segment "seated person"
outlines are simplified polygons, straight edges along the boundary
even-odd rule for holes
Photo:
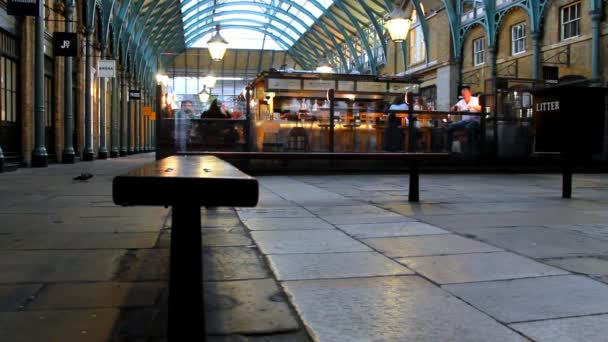
[[[202,130],[203,140],[208,147],[229,147],[239,140],[239,135],[235,127],[233,122],[225,121],[220,120],[220,121],[205,122]],[[200,117],[204,119],[231,119],[231,115],[222,101],[218,99],[214,99],[211,104],[208,110],[204,111]]]
[[[407,104],[406,104],[404,100],[404,96],[395,96],[389,108],[390,111],[397,111],[397,110],[405,112],[409,110],[409,108]],[[390,115],[394,116],[397,114],[393,113],[389,113],[389,121],[391,120]],[[407,117],[405,119],[407,125],[409,121]]]
[[[384,132],[384,144],[383,149],[390,152],[403,151],[404,149],[404,131],[398,127],[400,124],[399,120],[396,115],[396,113],[389,113],[387,125]],[[388,107],[389,111],[395,110],[404,111],[408,110],[408,105],[404,103],[404,96],[396,96],[393,100],[389,108]]]
[[[448,148],[451,149],[452,143],[452,135],[457,130],[463,129],[467,131],[469,137],[474,137],[480,127],[480,116],[472,115],[462,115],[462,121],[454,122],[448,125]],[[472,94],[469,86],[462,86],[461,91],[462,99],[457,102],[451,109],[451,111],[466,112],[481,112],[481,108],[478,97],[472,96]]]
[[[204,111],[201,116],[201,118],[207,119],[208,118],[213,118],[228,119],[232,117],[226,108],[225,105],[222,101],[218,99],[214,99],[211,104],[208,110]]]

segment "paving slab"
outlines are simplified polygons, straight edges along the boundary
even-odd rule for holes
[[[21,310],[28,300],[32,298],[42,287],[42,284],[12,284],[10,285],[0,285],[0,311],[16,311]]]
[[[526,341],[523,337],[423,279],[415,276],[402,276],[398,277],[383,277],[319,280],[285,281],[283,285],[313,338],[318,341],[469,341]]]
[[[66,250],[48,251],[43,250],[39,251],[0,251],[0,283],[25,283],[75,281],[107,281],[111,279],[119,267],[119,262],[127,250]]]
[[[51,233],[19,233],[7,235],[0,239],[0,250],[38,250],[97,249],[124,249],[153,248],[158,237],[158,233],[93,233],[89,232],[75,233],[66,233],[55,232]]]
[[[120,266],[117,270],[115,275],[112,280],[124,282],[133,281],[168,281],[169,275],[170,253],[169,249],[165,248],[159,248],[155,249],[151,249],[131,250],[126,252],[120,260]]]
[[[301,331],[295,332],[277,333],[254,335],[236,335],[236,334],[224,336],[207,336],[207,341],[210,342],[310,342],[311,340],[303,329],[299,330]],[[152,342],[161,342],[159,341],[149,341]]]
[[[381,201],[379,205],[381,207],[402,215],[411,217],[427,215],[436,215],[457,214],[462,212],[461,210],[449,208],[440,203],[430,203],[424,202],[425,194],[424,193],[420,196],[423,198],[423,202],[415,204],[405,202],[398,199],[395,200]]]
[[[594,257],[581,257],[579,258],[573,258],[553,259],[543,260],[548,264],[556,266],[567,270],[572,272],[585,274],[592,275],[608,275],[608,260]]]
[[[384,209],[371,205],[349,205],[347,206],[306,206],[305,208],[310,211],[318,215],[338,215],[347,214],[345,215],[354,214],[380,214],[391,213]]]
[[[439,284],[460,283],[533,277],[552,275],[568,274],[568,272],[507,252],[497,252],[493,253],[465,254],[442,256],[437,256],[402,258],[396,259],[401,263]]]
[[[543,227],[529,226],[527,227],[497,228],[491,229],[485,229],[470,231],[475,237],[506,249],[535,258],[548,258],[593,255],[608,254],[608,242],[588,237],[582,234],[561,229],[554,229]]]
[[[237,211],[239,216],[241,220],[245,220],[255,218],[284,218],[307,217],[315,217],[312,213],[300,207],[282,207],[277,208],[238,208]]]
[[[278,230],[274,231],[252,231],[252,237],[261,250],[263,254],[287,254],[310,253],[353,252],[370,251],[372,250],[358,241],[353,239],[342,232],[335,230]]]
[[[511,324],[510,327],[539,342],[578,342],[582,341],[589,342],[605,342],[608,335],[608,315],[597,315],[595,316],[590,316],[541,321],[535,322]]]
[[[390,257],[428,256],[435,255],[464,254],[467,253],[480,253],[502,251],[499,249],[481,242],[451,234],[438,234],[434,235],[378,238],[362,239],[363,242],[382,253]]]
[[[510,323],[597,314],[608,313],[608,285],[593,280],[587,277],[575,275],[556,276],[474,283],[446,285],[442,287],[475,307],[492,316],[501,322]]]
[[[246,279],[256,279],[267,278],[271,275],[266,268],[262,259],[253,248],[237,246],[235,247],[204,247],[203,252],[203,279],[211,281],[216,281]],[[146,250],[129,251],[121,261],[121,267],[114,279],[120,281],[167,281],[169,274],[169,249],[150,249]]]
[[[120,311],[116,309],[97,309],[95,310],[44,311],[0,312],[0,341],[23,342],[41,341],[50,342],[82,341],[93,342],[106,342],[112,340],[114,325],[120,315]]]
[[[267,269],[261,257],[255,248],[243,247],[204,247],[203,266],[203,279],[210,281],[217,281],[247,279],[258,279],[271,277],[270,273]]]
[[[356,238],[394,237],[399,236],[427,235],[438,234],[446,234],[450,232],[425,223],[411,221],[413,222],[383,223],[361,224],[339,225],[337,227],[346,233]]]
[[[203,246],[216,247],[241,246],[248,246],[253,244],[252,240],[247,235],[243,227],[227,228],[229,227],[220,228],[214,227],[216,228],[206,228],[202,229],[202,242]],[[170,230],[166,230],[161,233],[157,243],[155,247],[162,248],[170,248]]]
[[[39,311],[65,309],[107,308],[146,307],[150,307],[154,306],[161,293],[167,284],[163,282],[134,282],[130,283],[108,282],[98,282],[94,283],[73,283],[51,284],[47,286],[27,305],[26,309]]]
[[[334,229],[334,227],[325,221],[315,217],[307,217],[305,218],[295,217],[293,218],[253,218],[244,220],[243,223],[251,230],[272,230],[295,229],[299,230],[304,229]]]
[[[355,253],[334,253],[312,254],[279,254],[269,256],[270,264],[278,280],[328,279],[333,278],[367,277],[376,276],[408,275],[414,273],[405,267],[378,253],[374,252],[359,252]]]
[[[334,215],[333,214],[327,215],[318,215],[323,219],[332,224],[338,225],[355,224],[378,223],[393,223],[410,222],[414,220],[404,216],[389,212],[379,214],[381,213],[357,213]]]
[[[284,297],[273,279],[260,279],[260,280],[226,281],[209,283],[205,283],[205,308],[208,334],[252,334],[275,333],[293,331],[299,328],[299,324],[290,310]]]

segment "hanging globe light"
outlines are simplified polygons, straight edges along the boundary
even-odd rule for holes
[[[333,72],[333,69],[329,63],[325,55],[319,60],[319,64],[317,68],[316,69],[317,72],[324,73],[329,73]]]
[[[208,45],[208,49],[212,59],[215,61],[221,61],[223,58],[227,48],[228,43],[219,33],[220,29],[220,25],[216,25],[216,32],[214,36],[207,42]]]
[[[397,43],[405,41],[411,24],[411,19],[407,17],[405,11],[400,8],[395,8],[389,15],[386,21],[386,27],[389,33],[390,37],[392,41]]]
[[[204,87],[202,91],[198,94],[200,102],[201,101],[204,105],[208,101],[210,97],[210,93],[208,91],[206,87]]]

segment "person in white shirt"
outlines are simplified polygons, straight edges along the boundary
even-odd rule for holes
[[[389,152],[404,151],[404,133],[403,129],[399,128],[400,124],[399,119],[396,115],[396,113],[389,113],[387,126],[384,132],[385,137],[384,138],[383,145],[384,150]],[[404,96],[396,96],[393,100],[389,108],[390,111],[401,111],[405,112],[409,109],[408,105],[404,101]],[[406,120],[407,123],[407,117]]]
[[[468,133],[470,140],[474,140],[476,134],[480,127],[480,116],[462,114],[462,120],[457,122],[451,123],[448,127],[448,148],[451,149],[453,132],[460,129],[465,129]],[[472,96],[472,94],[469,86],[464,86],[460,88],[462,97],[451,109],[451,111],[466,112],[481,112],[481,108],[478,97]]]

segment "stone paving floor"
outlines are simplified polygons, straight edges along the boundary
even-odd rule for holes
[[[99,342],[112,341],[159,342],[165,340],[167,315],[167,289],[171,219],[169,209],[152,207],[120,207],[113,205],[111,181],[114,176],[153,161],[153,155],[147,154],[112,160],[70,165],[53,165],[44,169],[21,169],[15,172],[0,174],[0,342]],[[219,208],[212,211],[202,210],[203,228],[206,323],[210,341],[306,342],[310,339],[269,268],[233,209]],[[81,172],[90,172],[95,176],[86,182],[72,181]]]
[[[276,176],[258,177],[262,185],[261,202],[257,209],[236,209],[244,223],[251,231],[253,240],[267,258],[275,275],[302,319],[312,338],[321,341],[606,341],[608,316],[608,228],[608,175],[575,175],[574,200],[561,200],[561,178],[557,175],[458,175],[438,174],[421,176],[421,204],[407,203],[407,176],[346,174],[326,176]]]
[[[341,175],[261,176],[260,204],[255,208],[202,210],[207,323],[211,341],[503,341],[607,341],[608,308],[608,175],[575,175],[574,200],[560,199],[560,176],[539,174],[471,175],[438,174],[421,176],[421,203],[407,203],[407,175],[345,174]],[[111,203],[111,177],[153,160],[150,154],[125,158],[66,166],[53,165],[47,169],[26,169],[0,175],[0,341],[165,341],[169,233],[171,222],[168,208],[120,208]],[[83,183],[70,180],[81,172],[92,172],[95,178]]]

